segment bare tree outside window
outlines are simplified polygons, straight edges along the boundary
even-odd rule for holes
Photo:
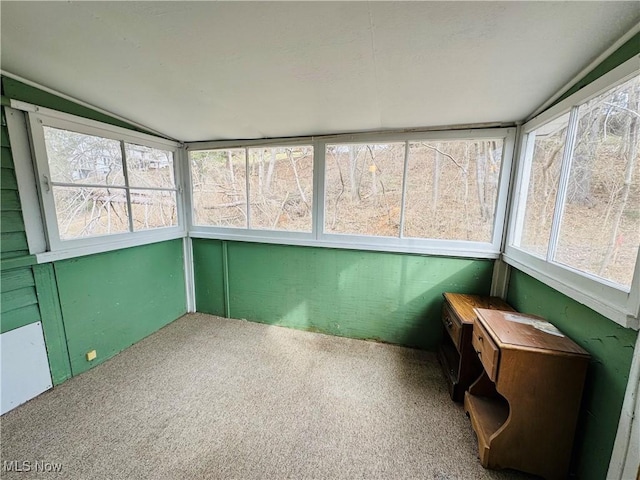
[[[121,141],[45,126],[43,130],[60,239],[65,240],[130,232],[132,227],[136,231],[177,225],[177,203],[174,171],[173,152],[144,146],[125,143]],[[132,185],[138,187],[138,191],[129,190]],[[127,163],[126,175],[122,167]],[[126,161],[123,161],[123,147]]]
[[[194,224],[201,225],[246,228],[247,224],[246,165],[245,148],[239,149],[227,149],[192,151],[190,154],[192,181]]]
[[[126,201],[126,189],[113,186],[124,186],[124,178],[121,147],[118,141],[45,126],[43,127],[60,239],[65,240],[127,232],[129,231],[129,216]],[[95,187],[104,184],[104,189]]]
[[[404,233],[405,237],[491,242],[502,158],[502,139],[490,140],[420,141],[409,143],[407,182],[405,204]]]
[[[312,228],[313,172],[313,146],[292,146],[290,147],[262,147],[249,149],[250,221],[250,228],[260,229],[311,232]]]
[[[327,145],[325,157],[326,186],[325,201],[325,232],[376,236],[399,237],[405,147],[405,143],[386,143],[384,144],[343,144]]]
[[[548,248],[557,194],[569,118],[569,112],[529,134],[528,141],[533,142],[530,160],[530,178],[528,186],[524,221],[519,246],[533,254],[542,257],[546,257]]]

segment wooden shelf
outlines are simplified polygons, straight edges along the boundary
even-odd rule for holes
[[[488,448],[492,435],[499,430],[506,421],[509,415],[509,403],[503,398],[498,396],[494,397],[488,397],[476,396],[467,392],[465,399],[465,407],[469,414],[478,437],[479,444],[482,449]]]

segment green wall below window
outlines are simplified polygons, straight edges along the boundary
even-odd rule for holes
[[[581,480],[600,480],[606,478],[629,374],[637,332],[620,326],[590,309],[521,272],[513,269],[510,280],[508,302],[519,311],[538,315],[546,318],[592,355],[588,372],[574,448],[573,469]]]
[[[72,372],[76,375],[104,361],[186,313],[186,298],[183,267],[182,239],[169,241],[55,262],[54,268]],[[86,353],[94,348],[97,352],[97,359],[91,362],[86,361]]]
[[[210,240],[194,239],[194,261],[197,311],[341,336],[378,341],[435,350],[441,338],[440,312],[443,291],[489,294],[494,261],[436,257],[402,254]]]

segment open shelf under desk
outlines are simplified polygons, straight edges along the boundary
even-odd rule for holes
[[[474,428],[477,434],[480,448],[483,450],[489,447],[491,437],[502,427],[507,420],[509,415],[509,404],[505,399],[499,396],[489,397],[477,396],[467,392],[465,396],[465,408],[468,412]]]

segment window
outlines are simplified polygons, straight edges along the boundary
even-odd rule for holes
[[[28,114],[40,194],[49,251],[72,251],[76,248],[113,243],[127,242],[134,244],[157,234],[151,231],[166,231],[157,238],[166,239],[167,234],[182,236],[176,161],[177,144],[134,132],[39,108]]]
[[[331,144],[326,146],[325,228],[325,232],[395,237],[399,236],[402,190],[405,151],[405,142],[401,143],[367,144]]]
[[[400,143],[360,144],[329,144],[326,148],[326,196],[325,232],[390,237],[470,241],[491,243],[501,167],[503,138],[482,140],[413,140]]]
[[[340,135],[310,139],[299,138],[293,143],[262,145],[257,140],[244,143],[219,142],[188,144],[192,190],[192,235],[208,237],[367,249],[484,257],[495,258],[499,253],[504,220],[511,158],[516,129],[481,129],[460,131],[384,134]]]
[[[627,326],[629,321],[637,322],[638,307],[637,262],[640,243],[640,76],[637,72],[629,74],[630,67],[623,65],[586,91],[581,91],[526,125],[518,177],[519,186],[506,256],[508,260],[569,295],[576,296],[589,306]]]
[[[555,120],[544,125],[527,135],[527,160],[530,164],[528,175],[527,195],[521,232],[516,240],[517,245],[530,253],[545,258],[548,248],[562,160],[569,117],[568,113]]]
[[[245,148],[194,150],[189,153],[191,168],[193,215],[193,225],[248,229],[296,232],[312,232],[313,174],[313,147],[308,145],[288,146],[264,146]]]

